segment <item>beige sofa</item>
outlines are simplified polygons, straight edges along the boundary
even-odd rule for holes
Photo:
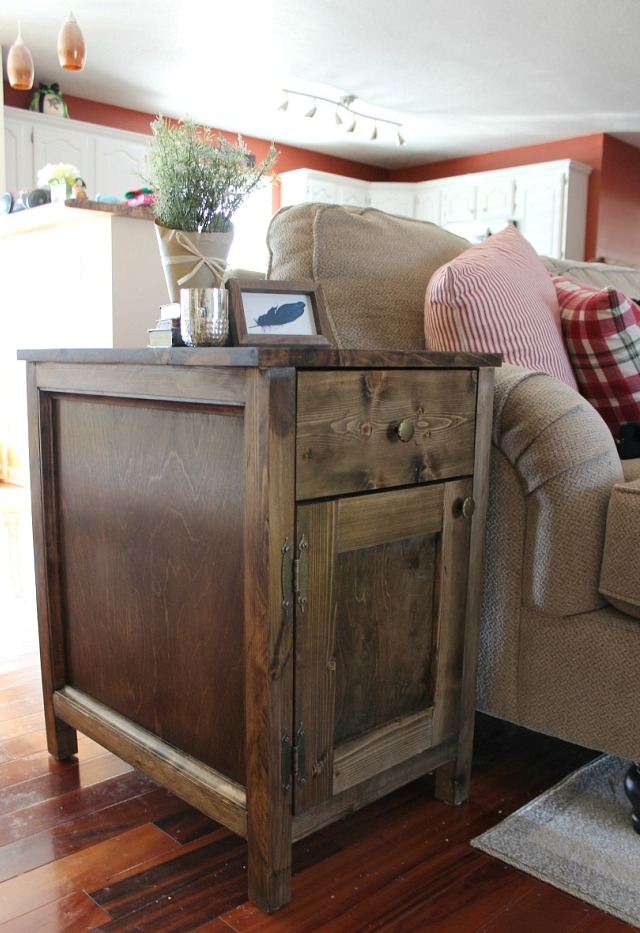
[[[522,726],[629,759],[640,759],[640,460],[620,462],[612,435],[595,409],[575,391],[549,375],[504,365],[496,374],[491,481],[477,702],[478,709]],[[425,288],[434,269],[469,247],[469,243],[431,224],[387,215],[375,210],[306,203],[283,209],[273,217],[268,233],[269,279],[316,279],[322,284],[335,340],[344,347],[413,349],[424,347],[423,315]],[[601,264],[545,260],[549,269],[587,283],[618,286],[630,297],[640,297],[640,271]]]

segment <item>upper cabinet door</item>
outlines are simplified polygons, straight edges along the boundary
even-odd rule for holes
[[[78,169],[90,193],[95,192],[95,183],[94,160],[90,136],[82,130],[74,129],[67,120],[59,119],[59,125],[41,125],[36,123],[33,128],[33,148],[35,173],[49,163],[70,163]]]
[[[148,145],[144,143],[102,135],[95,138],[96,193],[114,195],[123,201],[126,192],[141,188],[145,183],[141,177],[146,174],[146,160]]]

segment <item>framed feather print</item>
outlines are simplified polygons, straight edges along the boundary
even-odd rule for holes
[[[271,346],[332,347],[334,342],[330,339],[331,331],[324,303],[321,286],[313,281],[278,281],[229,279],[228,284],[231,308],[231,332],[234,345]]]

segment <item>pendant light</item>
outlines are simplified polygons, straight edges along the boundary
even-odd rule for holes
[[[7,75],[12,88],[20,90],[28,90],[32,88],[34,79],[34,66],[32,57],[29,50],[22,40],[20,22],[18,24],[18,34],[16,39],[9,51],[7,59]]]
[[[58,55],[61,68],[72,71],[79,71],[84,68],[86,57],[86,46],[82,32],[71,10],[69,15],[60,30],[58,38]]]

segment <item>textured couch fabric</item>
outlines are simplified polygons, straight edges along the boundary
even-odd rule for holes
[[[639,482],[631,493],[620,490],[625,480],[640,480],[640,461],[620,461],[611,433],[594,408],[574,390],[546,374],[505,365],[496,371],[484,595],[482,611],[477,708],[518,724],[612,754],[640,759],[640,714],[635,700],[640,672],[640,620],[620,609],[639,602],[637,530],[633,548],[625,546],[627,518],[617,498],[633,499],[635,509],[640,503]],[[470,245],[435,226],[390,216],[372,209],[307,204],[283,209],[273,218],[268,237],[270,279],[316,279],[322,284],[338,345],[356,348],[424,348],[423,311],[426,286],[433,271]],[[599,263],[569,262],[542,257],[548,270],[598,287],[615,286],[632,298],[640,297],[640,270]],[[620,572],[620,551],[632,562]]]

